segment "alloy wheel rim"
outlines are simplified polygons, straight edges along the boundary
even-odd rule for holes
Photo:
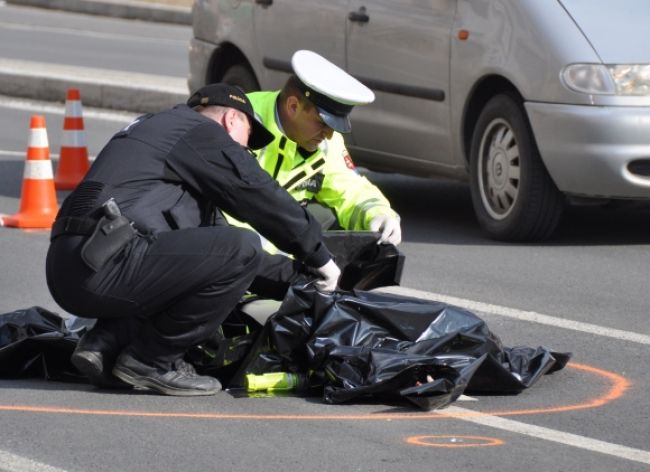
[[[513,210],[518,199],[520,187],[520,157],[518,143],[511,127],[504,119],[498,118],[490,122],[483,134],[478,153],[478,178],[480,194],[483,206],[489,215],[496,220],[502,220],[508,217]]]

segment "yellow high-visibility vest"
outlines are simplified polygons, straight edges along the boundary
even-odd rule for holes
[[[306,202],[314,199],[323,205],[333,209],[336,213],[340,227],[349,230],[367,230],[372,219],[379,214],[398,215],[391,209],[390,204],[379,189],[356,171],[340,133],[334,132],[331,139],[323,141],[316,152],[304,159],[298,151],[298,145],[283,134],[277,121],[276,104],[280,91],[255,92],[247,94],[256,114],[268,130],[275,135],[275,140],[263,149],[256,151],[256,155],[261,166],[299,202]]]

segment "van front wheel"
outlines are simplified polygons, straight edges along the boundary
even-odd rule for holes
[[[481,112],[472,137],[470,156],[470,171],[472,200],[475,213],[482,228],[491,238],[509,241],[529,241],[546,239],[553,233],[559,221],[564,205],[564,198],[555,186],[545,168],[540,156],[527,118],[519,100],[508,94],[500,94],[489,100]]]

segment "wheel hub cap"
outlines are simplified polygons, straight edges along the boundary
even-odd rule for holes
[[[512,210],[518,197],[520,177],[519,156],[518,145],[511,127],[507,122],[501,119],[496,119],[488,125],[483,136],[479,152],[479,169],[481,173],[479,177],[481,196],[485,208],[492,218],[504,220]]]

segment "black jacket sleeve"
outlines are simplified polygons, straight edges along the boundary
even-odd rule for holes
[[[303,208],[261,168],[254,157],[247,150],[231,139],[222,127],[214,122],[207,122],[194,127],[174,146],[166,162],[187,184],[212,201],[221,209],[238,219],[248,223],[283,251],[293,254],[309,266],[319,267],[327,263],[331,256],[323,242],[321,228],[317,221]]]

